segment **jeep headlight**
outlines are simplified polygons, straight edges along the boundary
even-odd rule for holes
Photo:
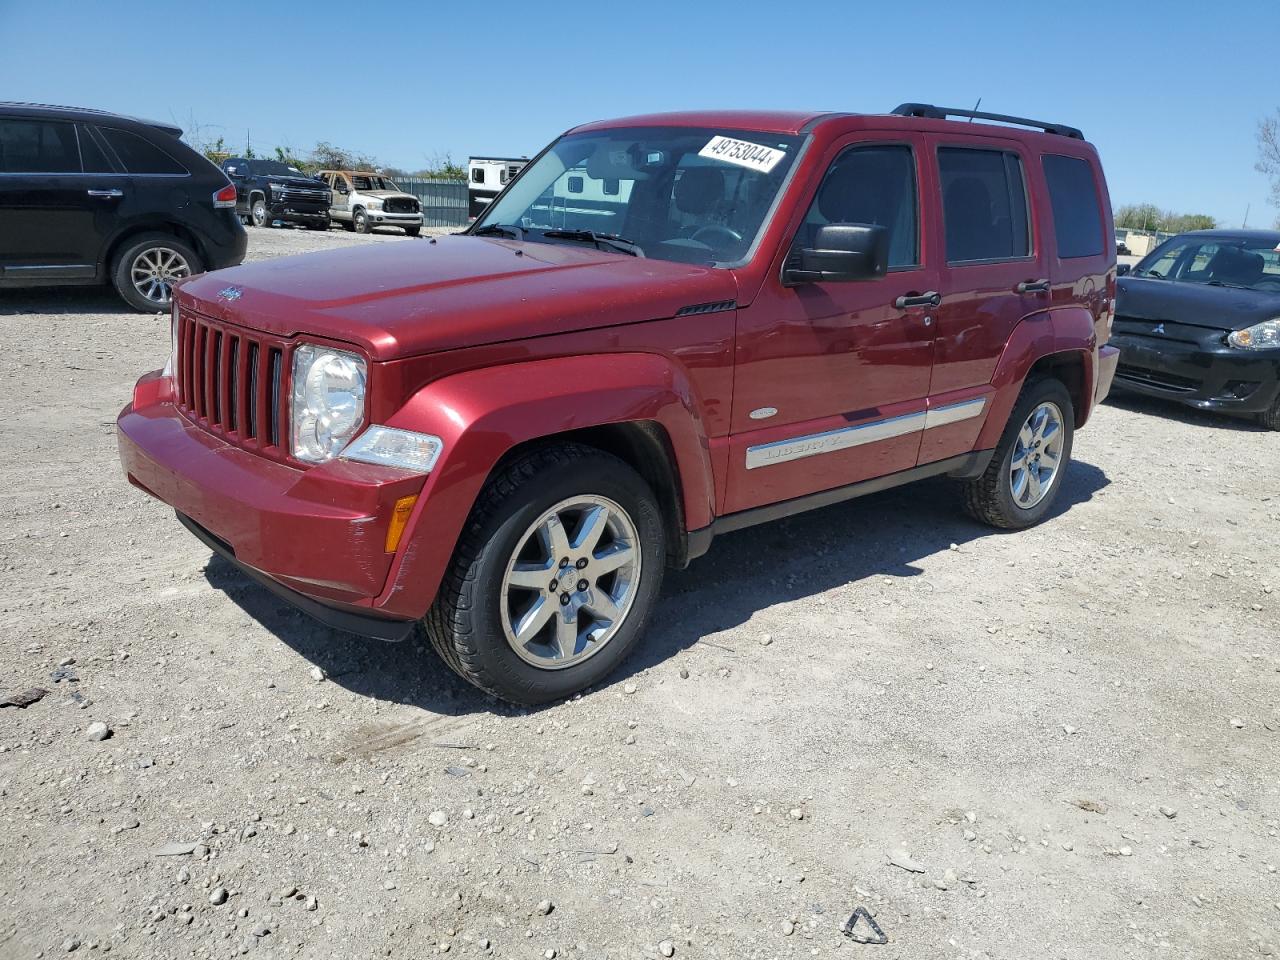
[[[1227,341],[1231,346],[1244,349],[1257,349],[1280,348],[1280,318],[1275,318],[1238,331],[1234,331],[1228,335]]]
[[[291,421],[292,452],[295,458],[309,462],[322,462],[337,456],[364,423],[367,370],[366,360],[356,354],[324,346],[304,344],[295,349],[292,370]]]

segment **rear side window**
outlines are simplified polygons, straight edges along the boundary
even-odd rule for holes
[[[88,128],[84,126],[78,126],[79,145],[84,172],[89,173],[113,173],[113,169],[104,152]]]
[[[1011,260],[1029,256],[1031,252],[1025,179],[1020,159],[1016,154],[1004,151],[968,148],[939,148],[938,157],[943,201],[946,251],[948,263]]]
[[[1063,259],[1099,255],[1103,253],[1102,217],[1096,184],[1090,164],[1082,159],[1058,155],[1046,154],[1042,159],[1051,202],[1058,256]]]
[[[128,173],[137,175],[180,174],[189,173],[185,168],[160,148],[141,137],[127,131],[104,127],[100,129],[104,137],[120,159]]]
[[[889,263],[890,269],[918,265],[918,214],[915,159],[911,148],[900,145],[852,147],[838,157],[829,169],[807,214],[802,228],[804,241],[808,241],[819,226],[832,223],[875,224],[888,228],[890,242]]]
[[[0,119],[0,173],[81,173],[81,167],[74,126],[70,123],[21,119]]]

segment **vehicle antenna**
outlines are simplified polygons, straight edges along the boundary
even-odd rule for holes
[[[976,113],[978,110],[982,101],[982,97],[980,95],[972,111]],[[974,118],[970,115],[968,123],[972,124]]]

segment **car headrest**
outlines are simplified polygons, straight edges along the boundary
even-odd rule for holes
[[[707,213],[724,197],[725,181],[723,173],[715,167],[687,167],[675,184],[673,198],[677,209],[684,213],[698,215]]]
[[[1227,246],[1220,249],[1209,262],[1208,271],[1213,279],[1235,284],[1251,285],[1261,279],[1265,271],[1265,262],[1262,256],[1236,247]]]

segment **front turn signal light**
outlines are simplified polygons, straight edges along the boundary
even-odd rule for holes
[[[418,498],[416,494],[399,498],[394,505],[390,522],[385,539],[385,552],[394,553],[397,549]]]

